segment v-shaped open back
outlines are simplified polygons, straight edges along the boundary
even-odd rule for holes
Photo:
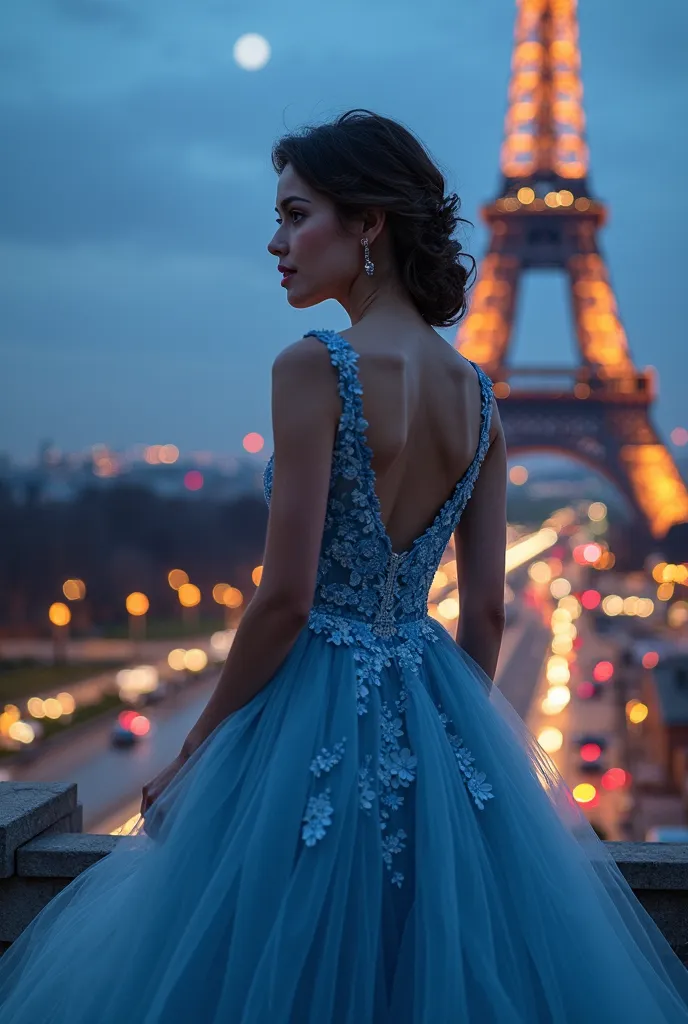
[[[358,354],[342,335],[335,331],[313,330],[304,335],[316,337],[327,345],[333,364],[338,372],[344,414],[349,403],[355,422],[355,429],[358,436],[362,464],[361,468],[367,487],[367,496],[381,536],[389,551],[399,556],[408,554],[441,524],[444,519],[458,511],[457,521],[468,499],[489,443],[492,389],[491,382],[478,365],[469,360],[476,373],[481,393],[480,427],[478,444],[471,462],[454,486],[451,493],[439,509],[430,525],[402,552],[394,552],[392,542],[381,514],[381,506],[376,486],[377,478],[372,465],[373,453],[368,443],[366,432],[368,421],[364,418],[362,398],[363,390],[358,369]],[[346,364],[333,352],[332,343],[333,339],[348,351],[350,357]],[[355,387],[347,386],[346,375],[342,382],[342,369],[345,365],[353,379]],[[466,492],[465,501],[460,500]]]
[[[366,430],[368,424],[363,415],[362,388],[358,373],[358,355],[343,336],[330,330],[308,331],[325,344],[337,373],[342,407],[333,450],[329,492],[320,551],[314,600],[308,623],[317,631],[326,631],[335,642],[351,642],[354,635],[370,649],[384,638],[403,637],[413,646],[429,630],[427,601],[430,586],[444,551],[470,497],[489,444],[492,392],[490,379],[473,363],[481,388],[481,416],[479,440],[473,460],[435,516],[433,521],[404,552],[395,552],[382,518]],[[264,478],[266,501],[271,497],[273,460],[269,459]]]

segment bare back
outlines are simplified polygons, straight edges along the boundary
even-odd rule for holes
[[[362,383],[364,415],[368,422],[367,439],[373,454],[372,467],[376,476],[376,489],[381,509],[381,516],[395,550],[405,550],[429,525],[473,460],[478,445],[480,430],[481,396],[479,381],[474,367],[431,328],[422,334],[406,331],[393,337],[375,336],[361,327],[340,332],[359,354],[359,375]]]

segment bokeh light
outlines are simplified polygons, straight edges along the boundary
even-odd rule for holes
[[[527,468],[521,465],[515,465],[509,469],[509,479],[511,483],[517,486],[522,486],[527,482],[529,474]]]
[[[264,439],[258,432],[250,432],[244,436],[242,443],[245,450],[248,452],[253,454],[261,451],[264,446]]]
[[[141,616],[146,614],[149,608],[149,601],[146,595],[140,592],[133,592],[127,596],[125,603],[127,612],[131,615],[136,617]]]
[[[572,794],[574,798],[578,803],[585,804],[589,804],[596,799],[597,793],[596,787],[589,783],[580,783],[574,787]]]
[[[649,711],[648,707],[641,701],[634,699],[626,703],[626,709],[627,717],[632,724],[640,724],[648,717]]]
[[[440,615],[444,618],[450,620],[454,620],[458,618],[459,614],[459,601],[455,598],[448,597],[438,603],[438,610]]]
[[[203,474],[197,470],[189,470],[184,476],[184,486],[191,491],[198,491],[203,487],[204,481]]]
[[[186,650],[178,648],[170,651],[167,660],[169,667],[175,671],[182,671],[185,667],[185,660]]]
[[[552,572],[546,561],[536,561],[528,568],[528,573],[530,577],[534,582],[542,584],[549,583],[552,577]]]
[[[172,589],[177,590],[184,584],[189,582],[189,578],[187,573],[180,569],[173,569],[168,574],[168,583]]]
[[[68,625],[71,620],[71,612],[67,605],[61,602],[55,602],[50,606],[48,614],[50,622],[55,626],[62,627]]]
[[[602,660],[595,665],[593,669],[593,678],[598,682],[607,682],[612,678],[614,671],[613,665],[610,661]]]
[[[258,564],[253,570],[251,575],[252,581],[257,588],[259,586],[262,578],[263,570],[263,566]]]
[[[204,671],[208,663],[208,655],[201,649],[191,649],[185,652],[184,661],[184,665],[189,671],[196,672]]]
[[[181,585],[178,590],[178,597],[181,605],[186,608],[191,608],[196,606],[200,603],[201,597],[200,589],[195,585],[190,583],[186,583]]]
[[[571,590],[571,584],[566,578],[559,577],[552,580],[550,584],[550,593],[554,599],[558,600],[570,594]]]
[[[607,514],[607,507],[602,501],[596,501],[591,503],[588,509],[588,516],[591,521],[598,522],[604,519]]]
[[[84,581],[78,578],[74,579],[67,579],[63,585],[63,594],[68,600],[75,601],[84,599],[86,592],[86,587]]]
[[[225,606],[231,609],[239,608],[243,602],[243,594],[238,588],[229,586],[223,595],[223,602]]]
[[[545,727],[540,732],[537,738],[538,742],[545,752],[549,754],[553,754],[560,750],[563,744],[563,735],[561,731],[555,727]]]

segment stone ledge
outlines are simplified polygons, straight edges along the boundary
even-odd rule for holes
[[[67,817],[77,810],[77,784],[33,782],[0,782],[0,878],[7,878],[15,874],[15,856],[18,848]]]
[[[111,852],[122,837],[98,834],[71,833],[66,832],[59,834],[44,834],[30,841],[17,851],[16,862],[18,877],[32,877],[72,879]]]
[[[626,880],[634,890],[685,890],[688,894],[688,844],[624,842],[608,842],[604,844],[610,851]]]

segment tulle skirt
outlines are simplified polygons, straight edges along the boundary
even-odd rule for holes
[[[426,644],[421,667],[385,667],[364,716],[356,710],[356,648],[339,646],[305,628],[274,678],[249,704],[218,725],[131,834],[58,894],[0,960],[0,1018],[4,1024],[223,1024],[664,1024],[688,1023],[688,974],[626,883],[604,845],[590,828],[556,769],[503,696],[440,626],[436,642]],[[384,734],[400,737],[381,828],[381,804],[371,789]],[[401,691],[406,692],[403,714],[396,715]]]

